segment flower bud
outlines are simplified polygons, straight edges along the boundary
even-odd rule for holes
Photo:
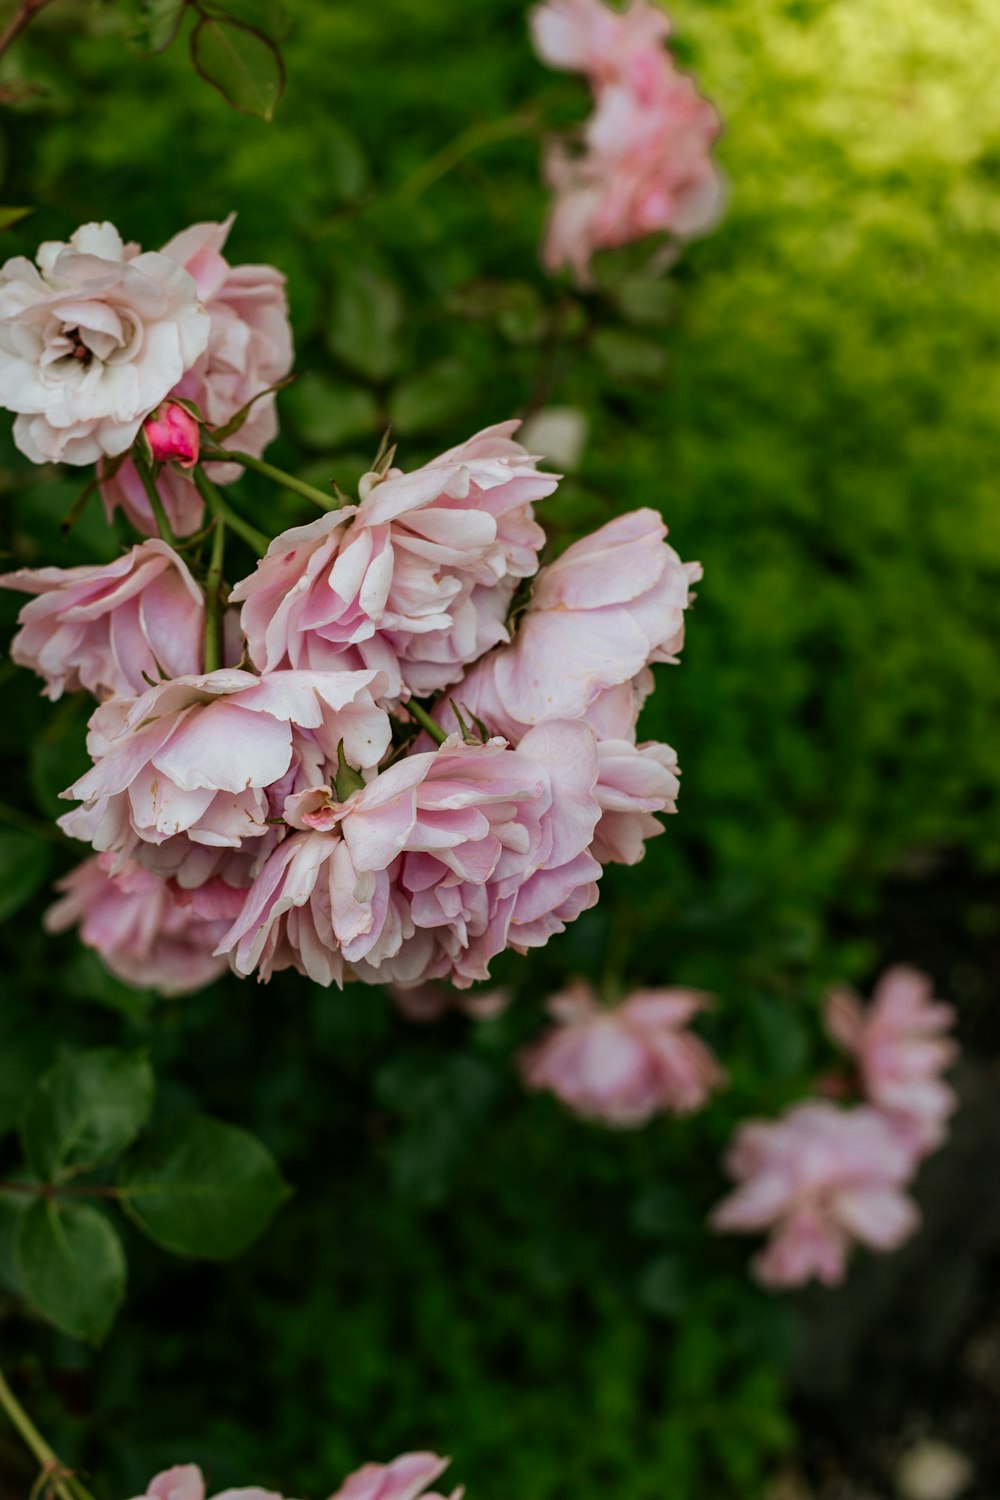
[[[144,423],[143,432],[151,451],[152,458],[158,462],[176,461],[182,468],[190,469],[197,463],[200,449],[199,423],[187,408],[175,402],[168,401],[161,405]]]

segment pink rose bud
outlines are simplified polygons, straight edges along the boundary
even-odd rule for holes
[[[175,402],[168,401],[159,407],[144,423],[143,432],[149,444],[154,460],[161,462],[177,462],[182,468],[190,469],[198,462],[200,447],[199,425],[195,417],[184,407]]]

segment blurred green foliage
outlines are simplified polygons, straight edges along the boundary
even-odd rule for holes
[[[175,1263],[131,1236],[126,1312],[97,1356],[2,1307],[0,1342],[18,1355],[35,1410],[69,1459],[91,1469],[102,1500],[139,1491],[157,1466],[198,1459],[216,1485],[254,1482],[320,1496],[360,1460],[436,1445],[479,1500],[609,1494],[630,1500],[758,1495],[769,1456],[790,1441],[781,1376],[792,1334],[785,1305],[745,1281],[748,1246],[712,1240],[703,1217],[722,1187],[717,1158],[734,1121],[800,1094],[823,1060],[814,1003],[831,977],[866,979],[883,953],[879,895],[886,879],[960,853],[985,869],[999,863],[1000,674],[995,671],[1000,544],[996,459],[1000,405],[1000,95],[993,86],[1000,11],[979,0],[676,0],[677,48],[727,118],[721,152],[733,194],[724,226],[651,284],[646,249],[603,258],[597,293],[582,300],[540,277],[535,254],[545,208],[536,173],[541,129],[582,117],[583,90],[534,62],[516,0],[389,0],[288,5],[287,89],[272,126],[231,112],[191,71],[183,36],[165,56],[138,61],[124,48],[122,8],[60,0],[6,61],[7,73],[44,86],[7,116],[5,200],[37,209],[4,237],[9,254],[103,216],[151,248],[188,223],[238,210],[231,258],[274,262],[288,273],[302,380],[279,398],[284,430],[271,455],[315,482],[353,486],[391,419],[406,467],[488,423],[549,400],[587,415],[583,462],[545,509],[557,546],[628,507],[661,507],[679,552],[706,565],[682,666],[661,671],[643,728],[677,746],[685,773],[681,810],[638,869],[608,873],[602,904],[536,958],[498,966],[518,1000],[500,1021],[409,1026],[378,992],[321,993],[292,978],[163,1005],[107,980],[92,956],[38,931],[39,886],[65,856],[31,835],[79,764],[85,704],[39,702],[36,684],[4,663],[0,744],[17,824],[0,837],[0,909],[21,910],[5,929],[0,1126],[7,1128],[42,1065],[73,1046],[144,1045],[152,1051],[161,1110],[204,1108],[263,1137],[298,1191],[259,1246],[230,1269]],[[706,1029],[731,1071],[731,1090],[700,1118],[619,1136],[578,1125],[549,1101],[520,1097],[509,1057],[539,1023],[541,1000],[572,971],[696,985],[720,997]],[[71,563],[115,553],[95,505],[66,539],[58,527],[80,484],[27,471],[3,432],[0,468],[9,548],[23,561]],[[247,511],[270,531],[303,517],[293,497],[247,482]],[[0,1199],[0,1284],[12,1283]]]

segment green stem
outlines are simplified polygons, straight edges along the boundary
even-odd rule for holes
[[[0,1184],[0,1191],[46,1197],[99,1197],[119,1200],[123,1195],[121,1189],[115,1186],[89,1185],[74,1187],[66,1184],[30,1183],[2,1180]]]
[[[234,462],[261,474],[279,485],[300,495],[321,507],[325,512],[335,508],[333,501],[334,497],[263,460],[236,450],[203,450],[202,456],[207,460]]]
[[[177,539],[171,526],[161,499],[158,493],[153,475],[138,450],[134,450],[133,455],[135,467],[147,495],[161,539],[172,546],[176,545]]]
[[[405,709],[438,744],[443,744],[448,737],[446,732],[427,712],[416,700],[412,698],[405,703]]]
[[[209,479],[201,467],[197,466],[193,471],[194,481],[203,499],[216,518],[225,522],[230,529],[242,537],[260,556],[268,550],[269,539],[232,509]]]
[[[390,196],[403,202],[412,203],[440,178],[446,175],[465,158],[483,146],[534,130],[538,118],[534,111],[524,111],[504,119],[482,122],[470,126],[418,167]]]
[[[204,660],[206,674],[222,666],[223,654],[221,597],[225,543],[225,520],[221,516],[216,520],[210,564],[205,585],[206,606]]]
[[[0,1404],[14,1427],[38,1462],[43,1472],[49,1475],[48,1483],[52,1491],[62,1500],[93,1500],[92,1496],[79,1480],[66,1474],[55,1453],[42,1436],[14,1394],[0,1369]]]

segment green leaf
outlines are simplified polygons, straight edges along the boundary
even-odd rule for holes
[[[32,213],[34,209],[30,207],[18,207],[0,206],[0,232],[10,229]]]
[[[669,1318],[677,1317],[683,1309],[688,1298],[683,1267],[677,1256],[663,1255],[649,1262],[640,1276],[637,1291],[639,1302],[650,1311]]]
[[[22,1218],[33,1200],[30,1195],[0,1188],[0,1288],[15,1296],[23,1296],[24,1292],[16,1268],[14,1254],[16,1240]],[[10,1173],[12,1180],[25,1181],[25,1173]]]
[[[235,1126],[202,1115],[171,1122],[151,1137],[124,1163],[118,1182],[126,1211],[141,1230],[162,1247],[179,1254],[222,1260],[239,1254],[262,1232],[289,1191],[270,1152],[257,1139]]]
[[[402,297],[396,284],[375,267],[359,259],[351,262],[342,261],[336,278],[327,340],[330,350],[347,365],[374,380],[383,380],[397,368],[400,357],[399,335],[404,313]]]
[[[22,1117],[21,1134],[26,1157],[33,1170],[44,1180],[55,1182],[109,1160],[130,1145],[148,1119],[152,1107],[154,1084],[151,1066],[143,1053],[112,1049],[98,1049],[77,1054],[56,1065],[42,1078],[29,1098]]]
[[[439,428],[466,410],[476,394],[469,380],[467,368],[458,359],[445,359],[425,369],[421,373],[398,385],[390,398],[389,412],[392,428],[403,436],[416,435]]]
[[[286,388],[296,380],[296,375],[290,375],[276,382],[272,385],[256,393],[222,426],[212,429],[212,438],[219,445],[242,428],[256,403],[266,396],[274,394]]]
[[[35,893],[46,879],[51,861],[51,847],[34,835],[17,831],[2,831],[0,835],[0,921],[6,920],[24,905]]]
[[[329,451],[346,442],[361,438],[373,438],[378,429],[378,409],[372,394],[362,386],[333,381],[320,374],[308,374],[303,377],[289,393],[286,402],[291,421],[302,440],[310,447]]]
[[[88,696],[82,693],[62,700],[56,712],[42,730],[32,740],[29,751],[29,774],[32,791],[40,810],[54,819],[66,811],[66,803],[60,797],[60,793],[82,775],[91,763],[86,747],[86,721],[94,707]]]
[[[17,1125],[26,1098],[51,1061],[52,1051],[51,1037],[46,1027],[35,1019],[18,1014],[13,1015],[4,1013],[0,1020],[0,1137]]]
[[[264,33],[267,37],[276,42],[283,40],[290,30],[290,17],[285,7],[276,0],[202,0],[201,9],[212,16],[220,19],[237,21]]]
[[[270,38],[254,28],[234,20],[203,17],[191,35],[191,52],[195,68],[203,78],[217,89],[231,106],[239,111],[271,121],[284,87],[284,67],[279,51]]]
[[[149,55],[165,51],[175,41],[188,0],[138,0],[136,24],[129,37],[133,49],[143,55]]]
[[[640,275],[623,280],[613,290],[614,299],[623,317],[629,322],[640,326],[659,327],[670,323],[677,305],[677,292],[674,283],[665,278]]]
[[[126,1280],[126,1262],[118,1235],[103,1214],[89,1205],[63,1207],[47,1196],[34,1201],[21,1218],[16,1232],[14,1256],[16,1273],[27,1296],[40,1313],[69,1335],[96,1343],[106,1335],[123,1300]]]

